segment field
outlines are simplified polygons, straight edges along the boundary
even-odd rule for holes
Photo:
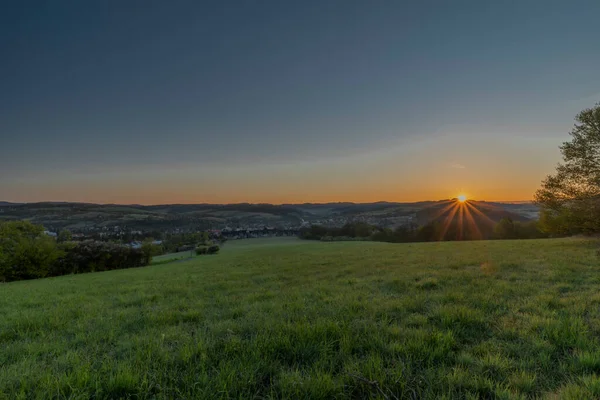
[[[551,398],[579,399],[600,397],[600,265],[596,252],[599,243],[580,239],[403,244],[363,242],[322,243],[283,239],[228,242],[220,254],[135,269],[78,275],[0,285],[0,397],[13,398],[237,398],[388,398]]]

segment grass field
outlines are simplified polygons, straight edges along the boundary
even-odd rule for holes
[[[573,399],[600,398],[600,264],[596,254],[597,243],[580,239],[404,244],[361,242],[320,243],[281,239],[229,242],[218,255],[142,268],[20,282],[0,285],[0,396],[11,398],[237,398],[388,398],[528,398]]]

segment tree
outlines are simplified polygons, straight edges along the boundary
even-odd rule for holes
[[[57,239],[58,242],[61,243],[67,242],[72,240],[72,235],[70,231],[66,229],[64,229],[59,232]]]
[[[200,239],[199,241],[201,245],[208,245],[210,241],[210,240],[208,232],[202,232],[200,235]]]
[[[0,281],[9,281],[25,279],[33,279],[47,276],[52,266],[58,258],[62,256],[62,252],[58,249],[55,241],[51,238],[43,234],[43,227],[26,221],[14,221],[10,222],[0,223]]]
[[[41,235],[43,232],[43,226],[39,225],[35,225],[28,221],[14,221],[8,222],[0,223],[0,240],[6,240],[11,238],[20,237],[34,238]]]
[[[443,229],[441,225],[438,221],[433,221],[429,223],[420,227],[415,236],[416,241],[423,242],[434,241],[438,241],[442,240],[441,233]]]
[[[153,238],[149,238],[144,240],[141,246],[141,250],[144,256],[144,262],[146,265],[151,263],[152,257],[153,257],[160,254],[161,252],[160,246],[153,244]]]
[[[516,231],[514,222],[509,218],[503,218],[498,222],[494,228],[494,236],[499,239],[511,239],[516,238]]]
[[[344,225],[340,230],[340,235],[348,237],[366,237],[370,236],[373,232],[373,227],[365,223],[359,222],[352,222]]]
[[[206,246],[199,246],[195,249],[196,255],[200,255],[207,254],[208,250],[208,247]]]
[[[544,238],[549,236],[540,230],[540,221],[528,221],[526,222],[514,222],[515,236],[520,239],[527,239]]]
[[[535,201],[542,207],[542,220],[541,227],[545,232],[565,234],[584,233],[588,234],[600,232],[600,102],[592,108],[581,111],[576,117],[576,123],[570,134],[572,138],[570,142],[564,142],[560,148],[564,162],[558,165],[555,174],[548,176],[542,183],[542,187],[535,193]]]

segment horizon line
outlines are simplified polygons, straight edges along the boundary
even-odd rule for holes
[[[368,202],[340,201],[318,202],[275,203],[263,202],[236,202],[214,203],[203,202],[177,203],[154,203],[150,204],[134,203],[114,203],[92,202],[77,201],[49,200],[29,202],[24,202],[6,201],[0,200],[0,205],[5,204],[21,205],[42,204],[71,204],[94,205],[108,206],[112,205],[131,206],[141,206],[148,207],[155,206],[194,205],[239,205],[243,204],[252,205],[271,205],[276,206],[309,204],[314,205],[341,204],[354,204],[358,205],[383,203],[396,204],[408,204],[432,202],[441,202],[456,199],[456,197],[434,200],[400,201],[393,201],[383,200]],[[513,204],[526,203],[533,203],[533,200],[512,200],[508,201],[496,200],[480,200],[469,198],[469,201],[493,203]]]

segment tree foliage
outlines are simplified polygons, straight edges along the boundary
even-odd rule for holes
[[[26,221],[12,221],[0,223],[0,281],[11,281],[32,279],[76,273],[109,270],[143,266],[149,263],[150,257],[140,249],[136,249],[113,243],[91,241],[77,242],[68,241],[60,243],[43,233],[43,227]]]
[[[152,238],[147,238],[142,242],[141,249],[144,259],[144,264],[147,265],[152,261],[152,257],[162,254],[162,250],[161,246],[154,244]]]
[[[43,227],[26,221],[15,221],[11,222],[0,223],[0,281],[9,281],[35,278],[48,276],[53,264],[63,255],[62,251],[56,247],[55,240],[43,234]]]
[[[64,255],[54,264],[54,268],[51,275],[55,276],[68,274],[105,271],[146,266],[150,261],[147,255],[140,249],[136,249],[126,246],[114,243],[87,240],[87,241],[67,243],[61,246],[64,251]]]
[[[504,218],[495,224],[474,225],[452,221],[433,221],[419,227],[413,224],[400,226],[394,230],[367,225],[368,229],[362,224],[348,224],[341,228],[332,228],[316,225],[303,229],[300,233],[300,238],[310,240],[334,241],[345,240],[368,240],[384,242],[404,243],[409,242],[450,241],[492,239],[531,239],[547,237],[547,234],[540,230],[537,221],[527,221],[523,222],[515,221],[509,218]],[[351,226],[360,227],[355,231],[350,230]]]
[[[516,234],[515,223],[509,218],[504,218],[498,222],[494,228],[494,233],[496,238],[503,239],[511,239],[516,238]]]
[[[193,250],[199,246],[209,246],[213,241],[216,242],[223,243],[226,239],[220,235],[212,235],[207,232],[198,232],[194,233],[188,233],[166,234],[162,243],[163,251],[167,253]]]
[[[600,102],[593,107],[582,111],[576,116],[576,124],[570,133],[571,140],[560,145],[563,162],[557,166],[556,173],[547,177],[542,183],[541,188],[535,193],[535,200],[542,208],[542,215],[541,220],[543,229],[550,233],[566,234],[583,233],[590,234],[600,232]]]
[[[67,242],[72,240],[72,234],[69,230],[65,229],[62,229],[59,233],[57,239],[58,242],[61,243]]]

